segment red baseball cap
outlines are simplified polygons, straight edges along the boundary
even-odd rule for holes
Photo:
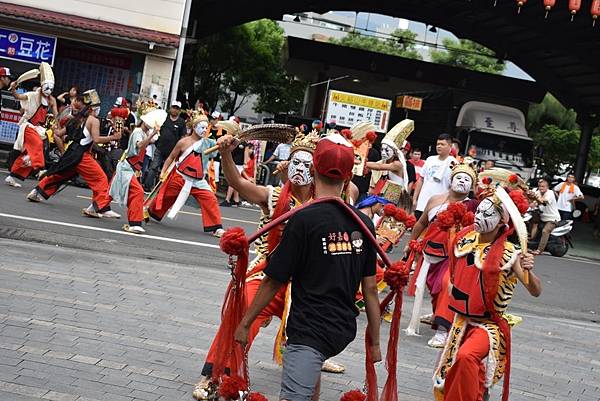
[[[323,138],[318,142],[313,155],[313,163],[316,170],[319,174],[335,179],[344,180],[351,178],[354,165],[354,153],[352,145],[340,134],[333,134]]]
[[[0,67],[0,77],[11,77],[12,74],[11,73],[10,69],[7,67]]]

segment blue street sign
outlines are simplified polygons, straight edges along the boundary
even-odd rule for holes
[[[4,58],[22,61],[37,64],[42,62],[46,62],[51,65],[53,64],[57,41],[56,37],[46,36],[13,30],[11,29],[0,28],[0,58]]]

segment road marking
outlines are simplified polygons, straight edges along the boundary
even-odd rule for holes
[[[586,264],[599,265],[600,265],[600,262],[588,259],[589,258],[574,256],[564,256],[563,259],[577,262]]]
[[[257,221],[251,221],[239,219],[223,217],[220,219],[224,220],[237,222],[255,225],[257,225]],[[178,213],[190,215],[201,216],[203,215],[201,213],[189,212],[181,210]],[[75,197],[88,200],[92,200],[92,198],[87,196],[77,195]],[[253,209],[245,209],[248,210],[255,210]],[[110,203],[116,203],[114,201]]]
[[[0,213],[0,217],[12,218],[13,219],[29,221],[75,228],[84,229],[114,234],[118,234],[136,237],[183,244],[216,249],[221,249],[218,245],[172,238],[143,234],[134,234],[123,231],[111,229],[76,224],[36,218],[23,216],[13,215],[4,213]],[[250,251],[251,255],[255,253],[254,251]]]

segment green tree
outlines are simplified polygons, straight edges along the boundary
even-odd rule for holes
[[[442,41],[445,50],[430,50],[431,59],[435,63],[477,71],[494,74],[501,74],[506,68],[505,63],[498,63],[495,52],[475,42],[464,39],[457,41],[447,38]]]
[[[545,124],[538,132],[529,132],[534,141],[536,152],[541,162],[543,171],[547,174],[552,175],[561,173],[565,165],[569,170],[573,167],[575,163],[580,134],[579,129],[564,129],[552,124]]]
[[[527,121],[527,128],[529,132],[538,132],[545,124],[552,124],[560,128],[568,130],[573,130],[578,128],[578,125],[576,121],[577,115],[574,110],[565,108],[552,94],[547,93],[541,103],[537,104],[531,104],[528,112]]]
[[[231,28],[207,37],[186,49],[187,56],[181,88],[193,88],[194,97],[204,99],[212,108],[220,101],[224,111],[233,114],[248,101],[251,95],[256,94],[262,111],[271,113],[297,111],[301,103],[305,85],[287,74],[283,68],[283,52],[285,41],[283,30],[273,21],[263,19]],[[291,83],[302,90],[294,90],[286,96],[281,95]],[[272,89],[265,91],[265,86]]]
[[[330,38],[331,43],[385,54],[421,60],[422,58],[416,49],[415,43],[416,33],[408,30],[396,29],[389,38],[383,39],[373,36],[364,35],[357,32],[352,32],[340,39]]]

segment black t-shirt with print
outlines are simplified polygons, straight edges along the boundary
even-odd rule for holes
[[[319,351],[327,358],[339,354],[356,337],[356,318],[358,311],[355,305],[355,296],[362,278],[375,275],[376,253],[374,248],[353,218],[338,205],[327,203],[321,203],[307,207],[296,214],[287,222],[280,244],[269,259],[265,272],[270,278],[283,283],[292,281],[292,301],[287,326],[288,343],[309,346]],[[373,234],[374,224],[364,215],[355,209],[355,213],[359,216]]]

